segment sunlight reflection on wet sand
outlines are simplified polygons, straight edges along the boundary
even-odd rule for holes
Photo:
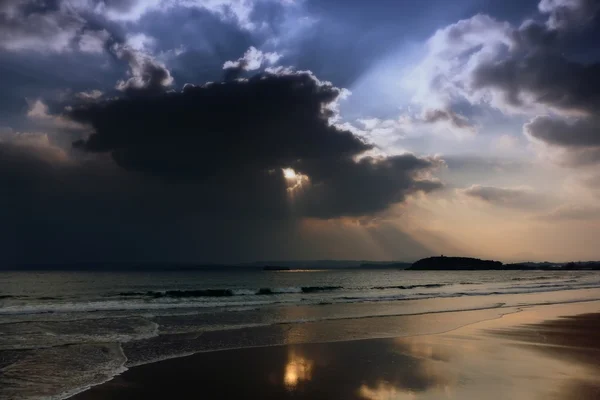
[[[298,382],[307,381],[311,379],[312,373],[313,363],[311,360],[307,359],[296,353],[294,349],[290,349],[288,356],[288,361],[285,367],[284,380],[285,386],[292,390],[297,386]]]

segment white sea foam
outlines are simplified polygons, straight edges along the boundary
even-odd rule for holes
[[[158,335],[158,324],[144,318],[133,316],[125,318],[113,318],[85,319],[61,321],[43,321],[21,322],[0,325],[0,350],[15,349],[29,349],[44,348],[92,342],[125,342],[150,338]]]
[[[3,398],[10,399],[62,399],[70,396],[94,385],[100,384],[125,371],[125,364],[127,360],[119,343],[93,343],[53,347],[31,351],[20,351],[17,357],[8,365],[4,366],[0,375],[0,386]]]

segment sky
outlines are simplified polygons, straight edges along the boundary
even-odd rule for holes
[[[0,0],[0,263],[145,262],[235,263],[248,261],[337,259],[410,261],[438,254],[492,258],[504,261],[560,261],[600,259],[600,47],[600,0],[372,0]]]

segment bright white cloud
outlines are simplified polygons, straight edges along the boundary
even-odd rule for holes
[[[129,64],[129,72],[130,78],[117,82],[116,89],[125,92],[142,90],[154,92],[160,92],[174,83],[174,80],[166,66],[150,56],[127,46],[117,46],[113,49],[118,57]]]
[[[92,90],[90,91],[86,91],[77,93],[75,96],[80,99],[83,100],[96,100],[103,96],[103,92],[99,90]]]
[[[235,61],[226,61],[223,66],[224,69],[237,68],[248,71],[259,70],[264,64],[274,65],[281,57],[281,55],[275,52],[263,52],[252,46],[244,53],[242,57]]]
[[[26,116],[38,124],[46,128],[53,129],[81,129],[82,125],[60,115],[56,115],[51,113],[47,104],[46,104],[40,99],[30,102],[30,106]]]
[[[248,30],[260,29],[264,24],[253,22],[253,11],[258,0],[59,0],[46,7],[40,7],[36,0],[8,0],[0,2],[0,49],[12,51],[32,51],[48,53],[70,52],[76,50],[88,53],[102,53],[110,36],[106,30],[97,29],[96,19],[100,18],[121,24],[138,22],[145,14],[153,11],[166,12],[175,8],[191,8],[205,10],[214,14],[223,20],[236,23],[240,28]],[[127,38],[127,45],[138,50],[145,49],[152,46],[152,39],[142,34],[137,34]],[[282,1],[281,5],[291,7],[297,6],[291,1]],[[278,0],[259,0],[274,2]]]
[[[437,31],[427,42],[425,58],[407,75],[405,86],[415,91],[414,101],[428,108],[447,108],[462,98],[466,98],[473,102],[483,101],[484,96],[472,89],[472,75],[475,68],[482,62],[493,59],[500,53],[513,50],[515,45],[511,38],[513,30],[509,24],[498,21],[486,15],[479,14],[471,18],[460,21]]]
[[[565,29],[577,24],[581,25],[591,21],[595,13],[600,9],[600,3],[596,0],[541,0],[538,6],[539,11],[549,15],[547,25],[552,29]]]
[[[11,51],[34,51],[52,53],[59,53],[73,50],[72,44],[80,38],[80,32],[84,25],[84,21],[76,15],[59,11],[26,13],[23,9],[15,5],[0,10],[0,48]]]
[[[125,1],[103,0],[75,0],[76,7],[102,15],[111,21],[124,22],[136,22],[147,13],[156,11],[165,12],[171,9],[179,7],[201,9],[211,12],[218,16],[224,20],[236,22],[242,29],[252,30],[260,28],[251,18],[254,7],[257,2],[256,0],[129,0]],[[280,4],[287,6],[294,6],[294,1],[281,1]],[[276,0],[265,0],[275,2]]]
[[[27,116],[31,118],[35,118],[46,119],[50,118],[50,116],[48,110],[48,106],[40,100],[36,100],[31,104],[29,109],[27,113]]]

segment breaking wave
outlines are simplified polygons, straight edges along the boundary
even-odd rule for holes
[[[343,286],[304,286],[302,287],[261,288],[256,290],[250,289],[213,289],[191,290],[176,290],[158,291],[136,292],[122,292],[117,295],[121,297],[139,297],[162,298],[183,298],[206,297],[227,297],[238,296],[261,295],[270,295],[294,293],[311,293],[331,291],[343,289]]]

